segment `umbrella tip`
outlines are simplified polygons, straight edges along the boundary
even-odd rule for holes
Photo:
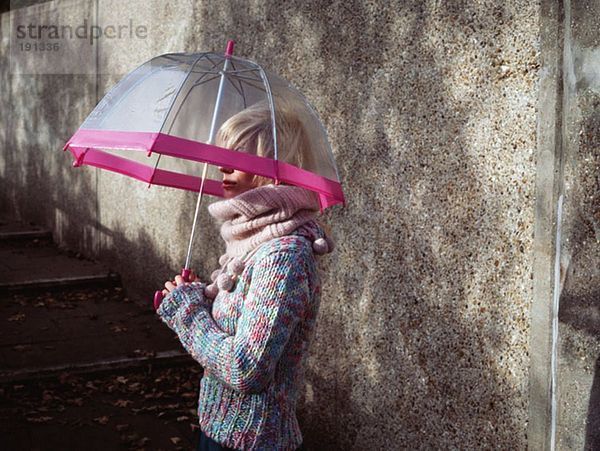
[[[228,40],[227,45],[225,56],[232,56],[233,54],[233,50],[235,43],[236,42],[232,40]]]

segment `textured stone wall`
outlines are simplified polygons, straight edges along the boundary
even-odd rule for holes
[[[313,449],[369,449],[524,448],[527,443],[528,379],[533,242],[539,26],[539,2],[517,1],[305,2],[210,2],[118,1],[101,0],[95,13],[99,24],[130,16],[149,26],[149,39],[132,47],[126,42],[101,42],[96,60],[100,74],[8,77],[0,90],[13,109],[0,111],[4,146],[0,161],[2,207],[55,228],[57,240],[108,260],[142,301],[182,267],[195,203],[195,195],[154,187],[85,166],[74,170],[61,147],[118,78],[154,55],[175,51],[222,50],[228,38],[237,41],[236,54],[256,60],[295,84],[312,102],[328,129],[348,201],[345,208],[336,207],[324,215],[337,241],[337,252],[323,259],[324,289],[317,331],[306,370],[306,388],[298,414],[307,444]],[[197,240],[194,266],[207,276],[221,250],[216,229],[205,214]],[[2,70],[6,71],[6,15],[2,14]],[[82,3],[82,8],[95,8],[92,1]]]
[[[598,32],[600,24],[600,1],[585,2],[567,1],[565,5],[565,125],[563,167],[564,171],[562,233],[559,256],[564,268],[560,295],[558,364],[557,445],[559,449],[600,449],[600,211],[600,36]]]

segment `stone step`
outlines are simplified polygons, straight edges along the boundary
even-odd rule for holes
[[[72,252],[58,248],[54,243],[36,238],[30,241],[21,239],[13,240],[0,240],[0,291],[7,291],[72,286],[82,286],[90,284],[111,285],[119,282],[119,277],[106,266],[93,260],[75,256]]]
[[[87,287],[78,289],[68,288],[38,293],[22,292],[0,294],[0,318],[4,319],[0,334],[0,380],[11,380],[37,373],[42,377],[53,374],[62,369],[71,368],[78,371],[97,371],[100,367],[145,365],[159,357],[163,360],[186,358],[185,351],[176,336],[158,317],[150,306],[145,310],[129,300],[122,288],[117,286],[108,288]]]
[[[41,367],[23,368],[12,371],[4,371],[0,372],[0,384],[7,383],[13,383],[52,378],[59,377],[62,373],[91,375],[95,374],[110,373],[115,371],[148,366],[161,366],[194,365],[194,361],[188,353],[182,350],[173,350],[169,351],[160,351],[147,356],[111,358],[84,363],[77,363],[57,365]]]
[[[120,277],[105,265],[55,245],[41,228],[34,230],[35,226],[3,220],[0,224],[0,234],[17,236],[17,239],[0,239],[0,317],[3,321],[0,330],[0,382],[52,377],[62,372],[91,373],[159,364],[195,363],[185,351],[174,333],[159,320],[151,305],[139,306],[129,300],[124,289],[120,285]]]
[[[37,231],[33,230],[31,231],[22,231],[4,232],[0,232],[0,241],[31,240],[38,239],[51,240],[52,236],[51,232],[47,230],[41,230]]]
[[[51,235],[50,231],[44,227],[31,222],[25,222],[13,219],[5,216],[0,216],[0,237],[5,236],[9,237],[12,233],[16,236],[30,234],[46,237]]]

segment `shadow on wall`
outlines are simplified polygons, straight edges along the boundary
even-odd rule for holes
[[[585,450],[594,450],[600,448],[600,355],[596,361],[593,383],[591,388],[588,408],[587,423],[585,441]],[[600,296],[600,292],[596,294]]]
[[[53,74],[8,76],[8,70],[4,64],[7,98],[5,102],[11,106],[12,114],[8,115],[4,173],[0,174],[0,184],[2,191],[0,210],[19,219],[25,219],[47,225],[53,232],[55,241],[66,247],[100,259],[118,271],[133,300],[139,303],[150,302],[155,290],[160,289],[166,280],[180,271],[181,267],[172,267],[170,256],[157,250],[157,237],[144,229],[139,229],[133,237],[126,226],[130,221],[130,212],[139,211],[135,192],[148,189],[145,183],[113,173],[102,179],[102,183],[117,183],[131,184],[131,197],[115,199],[111,209],[120,209],[123,213],[121,221],[109,228],[96,219],[100,217],[98,175],[101,170],[90,166],[72,167],[73,157],[69,151],[62,152],[62,147],[96,105],[96,75],[67,75]],[[191,207],[168,213],[173,230],[181,233],[187,249],[187,238],[192,224],[191,215],[196,199],[195,193],[154,186],[150,188],[169,193],[168,197]],[[209,271],[216,262],[216,256],[208,256],[194,269],[207,280]],[[200,237],[211,241],[218,233],[212,228]],[[181,263],[186,255],[182,251]]]
[[[63,146],[92,110],[104,93],[98,92],[97,75],[65,75],[61,74],[9,75],[8,61],[4,61],[0,68],[6,81],[3,91],[5,103],[11,106],[10,114],[6,114],[6,149],[4,153],[5,169],[0,175],[2,203],[0,209],[16,217],[47,225],[53,232],[55,240],[64,246],[101,259],[122,274],[123,281],[133,294],[132,299],[143,303],[170,277],[180,272],[181,267],[172,268],[172,256],[157,251],[157,236],[142,228],[132,237],[129,212],[139,211],[139,200],[134,194],[147,188],[145,183],[117,174],[99,177],[102,170],[85,165],[79,168],[72,168],[73,156],[69,151],[62,152]],[[191,218],[196,199],[195,193],[154,186],[150,189],[166,192],[171,201],[179,200],[182,207],[176,212],[171,211],[167,222],[173,224],[172,229],[181,234],[187,249],[187,237],[192,224]],[[127,198],[102,199],[110,209],[123,212],[122,219],[110,228],[98,221],[103,217],[99,197],[100,187],[111,183],[131,185]],[[216,257],[209,256],[201,261],[206,267],[193,265],[201,277],[216,261]],[[20,58],[12,61],[14,73],[23,70]],[[211,239],[218,235],[211,227],[201,238]],[[181,264],[186,255],[182,251]]]
[[[512,449],[526,447],[528,303],[525,299],[532,291],[529,273],[517,272],[531,247],[531,228],[524,230],[525,242],[503,246],[500,240],[515,240],[507,234],[516,220],[506,216],[512,208],[516,216],[532,214],[533,173],[524,187],[529,193],[521,197],[521,187],[494,185],[482,165],[467,151],[473,131],[470,122],[479,120],[486,95],[502,97],[493,70],[497,54],[491,30],[499,23],[508,31],[513,25],[502,1],[475,13],[462,2],[445,2],[436,13],[445,28],[432,30],[431,12],[420,2],[370,10],[363,2],[332,3],[327,9],[317,2],[265,6],[263,21],[252,23],[251,14],[231,1],[220,5],[220,13],[239,34],[238,46],[291,78],[297,86],[330,95],[316,106],[333,136],[341,175],[347,193],[348,207],[328,212],[327,220],[333,225],[339,250],[326,260],[326,283],[313,356],[319,356],[306,372],[314,391],[314,402],[304,405],[301,417],[304,435],[311,449],[380,449],[476,446]],[[445,65],[435,57],[436,47],[447,45],[456,53],[472,51],[475,58],[482,58],[483,72],[462,99],[449,91],[448,74],[459,69]],[[221,36],[221,22],[204,18],[206,37]],[[319,68],[307,73],[302,67],[311,62],[294,60],[299,45]],[[502,197],[516,202],[525,197],[527,204],[505,206]],[[432,37],[447,38],[446,43],[432,41]],[[491,115],[502,115],[501,104]],[[524,284],[524,292],[510,292]],[[535,118],[533,107],[525,115]],[[529,125],[533,137],[535,119]]]
[[[5,167],[1,174],[3,210],[18,218],[23,218],[47,225],[56,233],[60,228],[61,212],[66,212],[79,225],[66,238],[66,244],[89,255],[95,250],[93,239],[97,211],[95,178],[93,172],[82,175],[71,167],[71,156],[60,151],[64,144],[96,102],[96,75],[32,74],[19,74],[31,69],[24,58],[10,56],[7,48],[10,28],[2,31],[5,39],[1,67],[4,82],[2,88],[3,102],[11,107],[5,110],[5,140],[3,152]],[[31,2],[12,2],[19,6]],[[67,40],[62,45],[67,46],[73,44]],[[4,15],[17,13],[13,11]]]
[[[600,95],[581,97],[583,122],[578,137],[576,161],[575,178],[571,184],[571,191],[566,198],[570,208],[566,209],[564,221],[568,221],[569,230],[562,250],[570,263],[565,271],[563,289],[560,300],[559,321],[590,337],[596,346],[591,348],[589,343],[577,343],[577,349],[573,349],[567,344],[562,350],[559,363],[567,366],[571,360],[580,361],[581,351],[585,354],[597,353],[596,362],[592,365],[593,377],[588,404],[585,439],[585,450],[600,449],[600,352],[600,292],[598,288],[600,281],[599,261],[600,257],[600,186],[598,182],[598,171],[600,164]],[[572,416],[573,412],[559,410],[559,424],[562,417]],[[576,403],[581,400],[569,398],[572,408],[577,409]],[[559,393],[562,383],[567,381],[559,380]],[[580,397],[586,393],[578,393]],[[573,371],[579,370],[574,366]]]
[[[508,305],[531,293],[529,275],[516,272],[530,244],[500,246],[515,220],[507,217],[504,199],[520,200],[521,188],[493,183],[472,150],[472,121],[478,121],[487,96],[500,98],[500,111],[488,111],[493,116],[502,116],[501,83],[511,83],[491,77],[497,54],[491,31],[501,20],[508,31],[513,25],[501,2],[473,12],[461,1],[439,3],[436,30],[431,12],[420,2],[385,8],[350,0],[324,8],[321,2],[267,4],[258,24],[240,3],[230,1],[193,10],[203,24],[201,48],[213,48],[215,36],[222,37],[225,20],[230,30],[240,30],[237,37],[247,56],[266,62],[277,73],[328,97],[316,105],[338,148],[336,156],[347,193],[348,207],[327,212],[338,243],[338,251],[326,261],[325,287],[314,354],[321,358],[307,369],[307,378],[314,387],[314,402],[306,404],[301,414],[303,433],[310,449],[368,449],[480,447],[519,448],[525,447],[528,304]],[[96,179],[73,170],[59,149],[89,111],[96,81],[83,77],[48,76],[23,80],[12,92],[40,92],[35,99],[14,98],[15,107],[32,115],[15,119],[10,127],[32,136],[43,126],[56,138],[56,148],[47,152],[51,167],[37,158],[39,143],[18,142],[12,134],[11,145],[28,156],[17,181],[8,180],[16,202],[29,202],[22,216],[52,218],[56,207],[79,219],[64,226],[74,245],[82,227],[97,227]],[[143,245],[145,261],[166,262],[155,250],[155,238],[143,231],[133,241],[119,224],[102,232],[111,236],[114,259],[122,262]],[[455,56],[470,50],[482,63],[470,62],[477,78],[461,98],[449,90],[458,69],[435,53],[446,46]],[[34,201],[30,192],[20,195],[21,186],[36,186],[42,176],[51,178],[52,202]],[[311,46],[301,54],[314,56],[321,69],[303,70],[307,62],[292,58],[298,46]],[[523,212],[532,211],[532,182],[527,183]],[[154,280],[133,267],[125,281]],[[190,227],[189,213],[181,211],[175,220],[185,231]],[[526,278],[526,292],[510,292],[521,284],[507,282]],[[7,166],[20,171],[21,159]],[[218,20],[206,20],[210,14],[222,14]],[[511,206],[519,217],[522,208]],[[52,99],[64,91],[60,102]],[[523,352],[507,352],[512,347]]]

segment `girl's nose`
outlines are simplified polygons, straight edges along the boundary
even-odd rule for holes
[[[225,167],[219,166],[218,168],[222,173],[231,174],[233,171],[233,169]]]

